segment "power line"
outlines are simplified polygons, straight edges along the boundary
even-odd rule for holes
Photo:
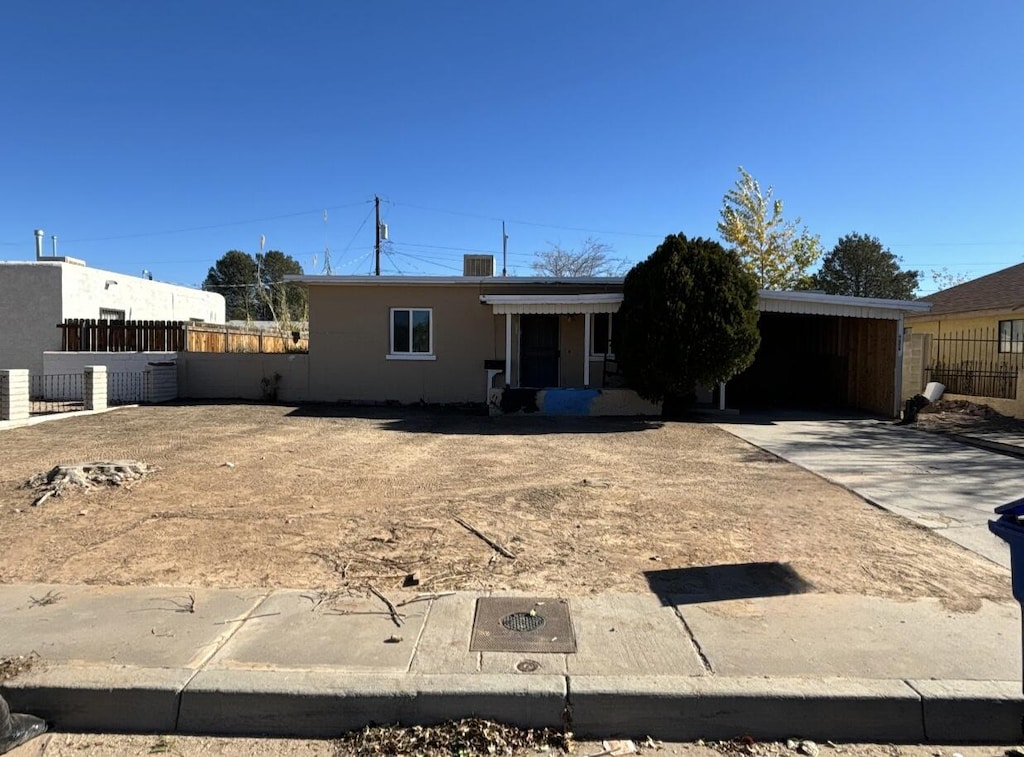
[[[66,243],[81,243],[119,240],[168,235],[236,226],[297,217],[318,213],[322,213],[326,210],[335,210],[362,205],[370,201],[357,202],[305,211],[246,220],[227,222],[186,228],[101,237],[70,239],[61,240]],[[22,244],[13,242],[3,242],[5,246]]]
[[[505,220],[511,224],[599,234],[653,238],[662,238],[666,235],[661,234],[595,229],[583,227],[567,226],[537,222],[512,219],[504,219],[496,217],[464,212],[390,201],[394,206],[402,206],[431,212],[435,212],[498,222]]]

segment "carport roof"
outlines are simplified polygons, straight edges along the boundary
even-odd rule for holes
[[[917,301],[907,301],[832,295],[819,292],[805,292],[760,290],[759,309],[763,312],[770,312],[897,320],[904,315],[929,312],[931,303]]]

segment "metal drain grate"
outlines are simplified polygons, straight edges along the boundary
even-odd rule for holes
[[[478,599],[470,644],[470,651],[552,653],[576,653],[576,643],[567,600],[557,598],[487,597]]]
[[[537,631],[545,625],[545,618],[534,611],[531,613],[521,612],[513,613],[505,617],[501,621],[501,625],[510,631],[523,632],[530,632]]]

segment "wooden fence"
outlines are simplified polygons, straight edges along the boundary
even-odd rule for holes
[[[61,352],[128,352],[151,351],[181,352],[298,353],[308,352],[308,335],[297,331],[289,333],[273,332],[225,325],[175,321],[102,321],[93,319],[70,319],[57,326],[61,329]]]

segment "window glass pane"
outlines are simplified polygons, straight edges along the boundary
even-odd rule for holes
[[[430,311],[424,310],[416,310],[412,312],[413,321],[412,334],[412,351],[420,353],[430,353]]]
[[[1013,344],[1012,351],[1019,354],[1024,348],[1024,320],[1012,320],[1012,342]]]
[[[1011,321],[999,321],[999,352],[1010,352],[1011,332]]]
[[[393,313],[393,352],[410,352],[410,311],[406,310],[395,310]]]

